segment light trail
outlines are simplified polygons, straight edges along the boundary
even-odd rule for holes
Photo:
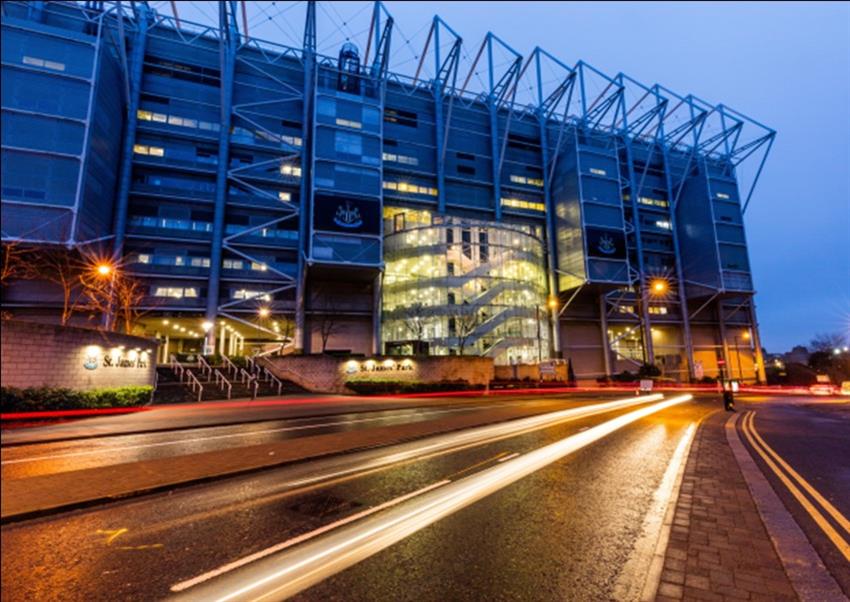
[[[573,435],[455,482],[450,483],[355,523],[334,530],[295,548],[264,558],[236,573],[230,573],[182,593],[179,599],[188,600],[228,602],[238,600],[279,600],[291,596],[332,575],[390,546],[433,523],[634,422],[659,411],[692,399],[689,393],[663,401],[624,414],[582,432]],[[607,404],[632,405],[638,398]]]
[[[178,445],[242,437],[246,438],[259,435],[314,429],[385,420],[392,420],[395,416],[381,416],[353,420],[294,426],[217,435],[169,441],[120,446],[106,446],[98,448],[57,454],[46,455],[7,460],[3,460],[0,465],[15,464],[100,454],[167,446]],[[415,413],[415,416],[428,416],[438,414],[457,412],[472,412],[470,408],[458,408]],[[19,447],[9,449],[14,450],[22,449]],[[43,445],[37,443],[31,445]],[[134,437],[138,435],[127,435]]]

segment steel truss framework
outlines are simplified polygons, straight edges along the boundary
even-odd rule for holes
[[[632,317],[642,329],[647,362],[653,361],[643,248],[638,201],[650,163],[663,164],[672,222],[687,178],[710,165],[721,166],[724,174],[735,179],[737,166],[746,160],[757,162],[756,173],[743,196],[742,211],[746,213],[775,137],[775,131],[724,104],[713,105],[693,95],[681,95],[661,85],[646,85],[621,72],[611,77],[581,60],[569,65],[538,46],[526,58],[491,31],[478,46],[467,74],[459,74],[464,39],[439,16],[434,16],[413,77],[390,71],[393,18],[380,0],[373,5],[362,73],[379,83],[382,104],[385,85],[410,96],[425,92],[434,98],[437,213],[447,213],[446,182],[447,149],[455,107],[484,107],[489,115],[492,170],[492,209],[496,220],[504,219],[501,201],[502,173],[512,123],[536,123],[540,134],[540,161],[546,217],[550,294],[557,294],[557,260],[551,188],[559,155],[582,133],[608,137],[620,160],[619,188],[630,197],[631,220],[625,223],[625,231],[636,250],[637,265],[629,267],[628,286],[600,293],[599,304],[603,324],[626,294],[637,300],[638,310]],[[221,123],[206,318],[212,320],[221,315],[244,321],[236,310],[250,304],[249,300],[221,303],[219,294],[223,251],[256,261],[251,246],[242,242],[252,231],[291,220],[298,222],[299,243],[297,275],[271,270],[275,287],[269,293],[292,291],[295,297],[296,346],[303,345],[305,278],[311,260],[312,230],[310,213],[315,187],[311,168],[302,171],[300,202],[281,210],[281,216],[235,235],[224,235],[224,218],[228,187],[233,185],[260,196],[270,196],[254,182],[259,164],[230,168],[227,159],[232,143],[231,125],[247,124],[272,136],[280,136],[264,120],[264,112],[277,104],[303,103],[303,146],[282,143],[278,154],[266,161],[270,166],[285,161],[312,168],[316,159],[312,142],[316,136],[315,107],[318,68],[335,64],[335,58],[317,53],[316,2],[308,1],[301,48],[295,48],[255,39],[249,35],[244,1],[240,25],[238,1],[219,2],[219,25],[207,27],[178,18],[178,3],[172,3],[173,17],[152,10],[146,2],[79,2],[83,15],[100,29],[107,23],[120,57],[127,117],[116,202],[114,253],[120,256],[126,236],[127,213],[146,40],[159,29],[168,30],[188,46],[216,44],[219,50]],[[708,287],[709,301],[695,312],[689,311],[675,222],[672,228],[676,265],[670,277],[680,308],[690,374],[693,375],[693,354],[690,345],[690,319],[712,300],[735,297],[721,287]],[[263,77],[271,99],[252,103],[234,103],[233,89],[241,71]],[[272,67],[284,61],[297,61],[303,67],[304,81],[300,89],[274,76]],[[553,344],[558,352],[557,322],[589,281],[563,294],[560,306],[552,310]],[[522,106],[516,99],[520,85],[534,91],[534,103]],[[760,350],[751,294],[744,302],[751,316],[756,348]],[[28,10],[34,19],[46,9],[44,2],[28,2]],[[469,84],[484,71],[483,90],[473,91]],[[429,58],[433,65],[434,77],[424,78],[421,71]],[[126,54],[126,38],[132,39],[130,56]],[[106,43],[100,34],[97,45]]]

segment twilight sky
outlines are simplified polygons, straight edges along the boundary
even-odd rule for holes
[[[691,93],[712,103],[723,103],[777,130],[777,138],[745,218],[763,345],[771,352],[785,351],[795,344],[805,344],[818,332],[844,332],[850,339],[850,2],[703,2],[431,2],[389,1],[384,4],[396,20],[393,66],[407,72],[415,67],[415,55],[423,47],[431,17],[436,12],[464,38],[467,55],[473,55],[489,29],[526,56],[537,44],[570,66],[581,59],[612,76],[621,71],[646,84],[659,83],[683,95]],[[335,55],[346,34],[363,45],[371,2],[319,2],[319,50]],[[303,2],[249,3],[248,18],[251,35],[292,46],[303,30]],[[216,9],[210,2],[179,2],[181,18],[208,24]],[[168,1],[152,3],[158,10],[169,15]],[[744,162],[742,176],[758,166]]]

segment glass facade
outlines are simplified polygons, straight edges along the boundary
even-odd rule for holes
[[[534,235],[531,227],[477,220],[432,216],[428,211],[409,211],[387,208],[385,212],[385,270],[383,284],[383,341],[387,351],[408,352],[425,342],[431,355],[459,354],[492,356],[497,364],[526,363],[548,358],[550,349],[543,241]]]

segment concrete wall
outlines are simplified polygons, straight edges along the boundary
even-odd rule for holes
[[[528,379],[534,381],[566,381],[568,376],[567,363],[563,362],[552,364],[548,362],[543,362],[552,366],[551,370],[544,370],[541,375],[540,364],[497,365],[494,369],[496,380],[523,380]]]
[[[156,342],[145,338],[90,329],[12,320],[3,321],[0,339],[0,363],[2,367],[2,387],[27,387],[50,386],[85,390],[108,387],[153,385],[156,367]]]
[[[486,385],[494,378],[494,367],[492,358],[480,357],[439,356],[405,358],[385,356],[363,357],[340,357],[316,354],[310,355],[269,357],[263,360],[265,364],[277,377],[289,380],[312,392],[335,393],[351,393],[345,386],[346,381],[401,381],[434,383],[444,381],[464,380],[473,385]]]

